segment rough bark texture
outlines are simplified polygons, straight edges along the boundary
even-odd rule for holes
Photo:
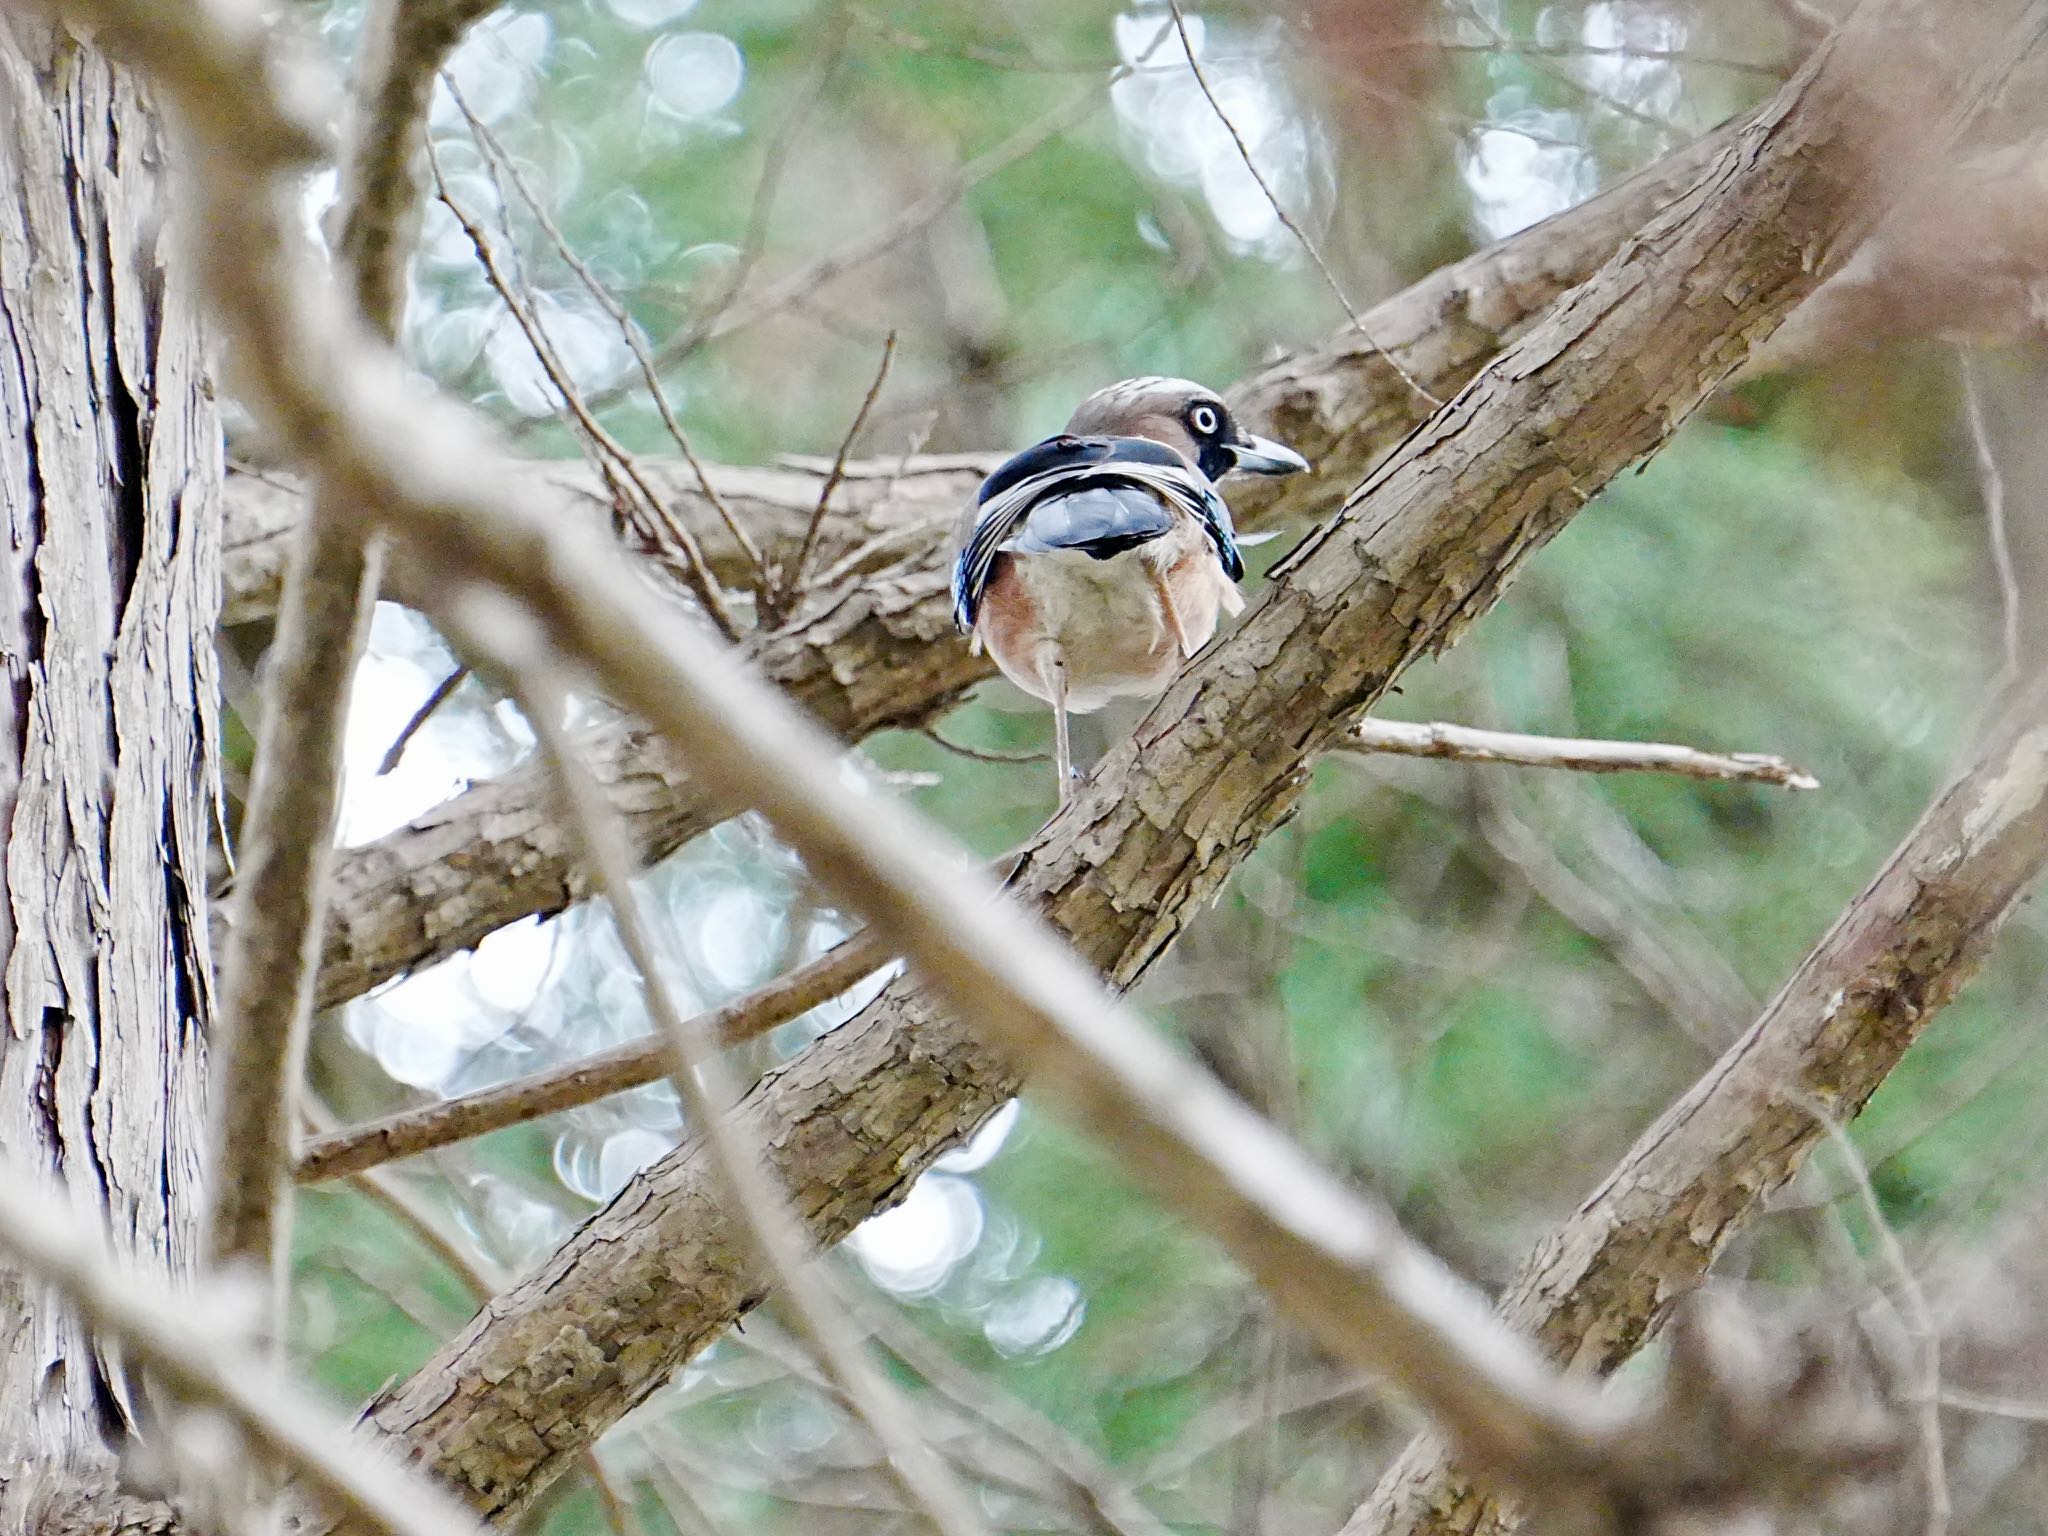
[[[9,540],[1,584],[0,825],[7,827],[1,924],[7,1029],[0,1031],[0,1126],[15,1166],[39,1165],[103,1208],[116,1245],[145,1265],[177,1274],[192,1257],[203,1151],[203,1051],[211,973],[203,900],[215,766],[213,624],[218,605],[220,437],[192,310],[162,247],[154,185],[161,157],[155,124],[129,83],[92,51],[14,10],[0,17],[0,175],[14,191],[0,202],[0,512]],[[131,1413],[119,1380],[70,1313],[41,1288],[0,1273],[0,1529],[48,1518],[60,1529],[152,1530],[156,1513],[112,1493],[116,1450]]]
[[[1939,799],[1746,1033],[1690,1091],[1657,1120],[1576,1213],[1538,1247],[1502,1297],[1499,1314],[1572,1369],[1605,1375],[1626,1360],[1700,1282],[1728,1240],[1797,1170],[1825,1131],[1807,1104],[1841,1123],[1853,1117],[1982,961],[2003,923],[2048,862],[2048,691],[2038,687],[2014,710],[1969,771]],[[1422,1436],[1407,1450],[1344,1529],[1344,1536],[1497,1532],[1513,1524],[1513,1514],[1457,1476],[1434,1437]]]
[[[1294,555],[1241,627],[1187,673],[1040,838],[1013,882],[1116,987],[1132,984],[1261,837],[1288,814],[1314,757],[1379,697],[1407,663],[1452,641],[1599,485],[1656,447],[1815,283],[1817,269],[1869,219],[1854,152],[1903,155],[1897,120],[1867,114],[1856,85],[1882,43],[1869,16],[1738,135],[1701,180],[1494,363],[1355,494],[1338,518]],[[645,1171],[534,1276],[503,1295],[410,1380],[372,1405],[371,1420],[494,1520],[510,1519],[581,1449],[757,1299],[759,1286],[716,1205],[711,1172],[693,1145]],[[923,1167],[1015,1091],[1019,1077],[909,986],[898,984],[864,1014],[760,1085],[744,1111],[823,1242],[900,1197]]]
[[[755,644],[760,669],[847,738],[927,721],[993,669],[986,657],[974,657],[952,626],[945,579],[952,527],[979,474],[953,460],[932,460],[924,471],[897,478],[893,464],[860,465],[837,495],[822,570],[864,548],[893,557],[812,598],[791,628]],[[475,944],[502,925],[580,901],[587,885],[536,766],[469,789],[410,825],[339,857],[317,1002],[331,1007],[405,972]],[[1733,133],[1723,129],[1582,207],[1432,275],[1368,315],[1370,331],[1436,392],[1449,396],[1698,172]],[[1352,338],[1266,371],[1235,392],[1241,408],[1313,458],[1315,475],[1231,489],[1247,528],[1325,510],[1418,422],[1425,405],[1375,350]],[[614,730],[591,743],[587,755],[648,860],[664,857],[722,815],[645,732]],[[248,615],[276,599],[270,563],[303,512],[293,482],[243,475],[234,480],[241,607],[231,592],[230,615]],[[769,550],[798,537],[817,502],[817,478],[802,471],[717,471],[721,492]],[[680,466],[654,465],[650,475],[692,527],[714,568],[728,580],[742,577],[740,552]],[[600,486],[580,467],[536,465],[575,516],[605,516]]]
[[[532,913],[554,913],[587,895],[587,873],[537,762],[460,795],[398,832],[340,856],[318,990],[318,1004],[331,1007],[415,967],[478,943],[498,927]],[[970,656],[952,626],[944,574],[935,569],[906,569],[849,580],[793,627],[753,647],[758,667],[835,730],[850,737],[924,721],[984,675],[987,662]],[[643,861],[660,858],[718,822],[729,811],[699,789],[655,736],[637,726],[620,725],[596,733],[585,755],[627,826]]]

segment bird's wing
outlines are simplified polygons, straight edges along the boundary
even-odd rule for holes
[[[1228,510],[1208,480],[1172,448],[1143,438],[1062,436],[1038,444],[1003,464],[983,483],[975,519],[965,538],[953,574],[954,617],[961,630],[971,630],[996,554],[1009,547],[1028,552],[1057,548],[1080,549],[1101,559],[1163,535],[1172,527],[1170,508],[1194,516],[1216,547],[1219,559],[1233,580],[1241,578],[1243,568]]]

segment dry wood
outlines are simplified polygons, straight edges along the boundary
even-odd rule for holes
[[[991,458],[915,460],[900,477],[890,462],[850,466],[823,534],[821,567],[853,550],[880,548],[902,558],[885,569],[859,562],[830,592],[812,595],[798,624],[753,642],[756,665],[839,734],[856,739],[877,730],[923,724],[992,670],[987,658],[973,656],[951,623],[946,548],[958,511]],[[548,807],[542,775],[531,765],[472,789],[379,841],[340,855],[317,1002],[330,1007],[412,969],[472,945],[509,922],[558,911],[582,897],[586,880]],[[1366,314],[1370,330],[1403,366],[1442,395],[1453,392],[1560,293],[1584,276],[1733,137],[1732,127],[1701,141],[1591,203],[1439,272]],[[1250,380],[1233,395],[1239,407],[1314,458],[1317,471],[1281,494],[1254,485],[1231,491],[1245,527],[1269,526],[1327,505],[1416,425],[1419,401],[1378,349],[1354,334]],[[647,733],[621,727],[583,746],[647,862],[664,856],[726,814]],[[830,465],[813,470],[712,470],[723,495],[771,554],[800,542]],[[651,485],[696,533],[712,570],[726,580],[746,580],[752,564],[728,536],[685,465],[640,461]],[[264,567],[275,530],[292,522],[291,482],[267,475],[235,478],[246,520],[259,530],[242,542],[245,573]],[[526,471],[563,510],[601,526],[610,496],[584,472],[551,464]],[[240,610],[244,616],[263,583],[250,575]]]
[[[1483,763],[1499,763],[1597,773],[1652,772],[1706,780],[1765,783],[1793,789],[1817,789],[1819,780],[1781,758],[1765,754],[1709,752],[1683,745],[1549,737],[1488,730],[1440,722],[1418,723],[1374,718],[1362,721],[1344,738],[1344,748],[1367,755],[1376,753]]]
[[[1610,264],[1486,370],[1296,557],[1243,627],[1188,673],[1045,833],[1013,882],[1118,986],[1135,980],[1262,834],[1285,816],[1311,759],[1378,699],[1405,664],[1448,642],[1495,599],[1521,559],[1553,533],[1604,480],[1655,447],[1816,281],[1816,273],[1869,224],[1858,150],[1884,163],[1927,143],[1932,101],[1872,120],[1855,88],[1882,24],[1877,10],[1851,29],[1737,137],[1694,191],[1677,200]],[[547,1263],[374,1409],[375,1423],[431,1456],[497,1516],[514,1513],[557,1470],[561,1444],[601,1429],[727,1326],[754,1295],[698,1156],[687,1149],[646,1172]],[[745,1111],[826,1241],[903,1195],[914,1175],[1016,1091],[1016,1071],[912,988],[898,985],[862,1016],[767,1080]],[[541,1413],[550,1427],[541,1445],[506,1450],[508,1434]],[[1186,1168],[1136,1167],[1140,1177],[1186,1181]]]
[[[301,1149],[295,1171],[299,1182],[316,1182],[360,1172],[658,1081],[673,1069],[668,1042],[658,1033],[595,1054],[453,1098],[394,1113],[376,1121],[321,1133]],[[834,997],[890,961],[890,947],[864,931],[801,967],[703,1015],[693,1026],[726,1047],[753,1039]]]
[[[1573,1216],[1535,1250],[1503,1295],[1499,1314],[1576,1371],[1605,1374],[1629,1358],[1702,1278],[1725,1244],[1799,1168],[1825,1130],[1808,1103],[1840,1122],[1851,1119],[1979,966],[2003,924],[2048,862],[2048,689],[2037,686],[2011,709],[1964,774],[1939,798],[1738,1042],[1650,1128]],[[1345,1528],[1345,1536],[1463,1536],[1506,1529],[1507,1515],[1452,1472],[1437,1442],[1426,1438],[1411,1446]]]
[[[13,7],[0,30],[0,344],[0,519],[11,551],[0,578],[0,822],[6,845],[0,868],[0,1120],[9,1152],[47,1178],[66,1171],[127,1260],[158,1274],[186,1275],[195,1257],[203,1154],[204,1046],[215,1017],[205,898],[219,739],[213,617],[219,562],[219,425],[188,270],[170,260],[160,190],[165,141],[135,82],[97,50]],[[117,1519],[118,1440],[131,1407],[123,1385],[68,1302],[9,1261],[0,1266],[8,1344],[0,1354],[0,1529],[35,1528],[39,1490],[57,1495],[76,1520]]]

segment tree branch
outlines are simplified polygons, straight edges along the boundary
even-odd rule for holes
[[[2000,929],[2048,862],[2048,686],[2037,686],[2011,708],[1962,775],[1943,793],[1738,1042],[1648,1130],[1573,1216],[1532,1252],[1500,1301],[1499,1315],[1576,1370],[1605,1374],[1627,1360],[1701,1281],[1724,1246],[1794,1174],[1826,1131],[1809,1104],[1839,1123],[1851,1120],[1982,962]],[[1344,1536],[1464,1536],[1507,1529],[1506,1515],[1453,1471],[1438,1442],[1426,1436],[1408,1449],[1345,1528]]]
[[[1487,730],[1439,722],[1417,723],[1370,718],[1358,723],[1343,741],[1343,749],[1365,755],[1384,754],[1485,763],[1500,763],[1594,773],[1655,772],[1705,780],[1765,783],[1798,790],[1818,788],[1819,780],[1781,758],[1764,754],[1708,752],[1682,745],[1547,737]]]
[[[1869,113],[1858,85],[1887,50],[1880,10],[1868,11],[1727,145],[1707,176],[1469,386],[1293,558],[1243,625],[1193,666],[1044,833],[1012,881],[1118,987],[1134,982],[1265,832],[1285,817],[1313,758],[1379,699],[1408,662],[1448,643],[1496,598],[1523,558],[1558,529],[1601,482],[1655,448],[1866,228],[1874,210],[1857,183],[1867,164],[1902,164],[1941,119],[1932,74],[1886,82],[1887,113]],[[462,1480],[474,1502],[501,1517],[519,1509],[558,1469],[564,1445],[598,1432],[731,1323],[756,1295],[695,1148],[651,1167],[543,1266],[373,1409],[374,1422]],[[1016,1066],[970,1036],[913,987],[894,985],[880,1002],[764,1082],[744,1110],[824,1242],[901,1197],[919,1171],[1018,1089]],[[1162,1163],[1125,1141],[1133,1172],[1184,1200],[1231,1200],[1226,1189],[1192,1189],[1185,1162]],[[551,1437],[529,1452],[506,1443],[539,1410]],[[1302,1284],[1251,1259],[1255,1271],[1285,1294]],[[1973,102],[1981,92],[1950,85],[1945,99]],[[1996,53],[2007,62],[2026,48],[2008,41]],[[1114,1130],[1106,1104],[1090,1126]]]
[[[255,768],[245,813],[225,957],[207,1246],[211,1263],[277,1268],[289,1211],[291,1137],[320,951],[342,774],[342,743],[350,694],[346,682],[365,643],[383,559],[355,505],[333,485],[321,485],[300,538],[265,673]],[[402,317],[407,241],[400,234],[417,202],[411,169],[435,74],[470,22],[492,7],[496,0],[378,0],[367,20],[351,146],[343,176],[341,256],[363,318],[384,340],[394,339]]]
[[[285,1385],[266,1361],[233,1334],[221,1308],[196,1308],[192,1299],[107,1249],[95,1215],[57,1199],[28,1170],[11,1166],[0,1179],[0,1247],[23,1269],[62,1293],[93,1327],[182,1400],[216,1410],[245,1434],[266,1459],[302,1480],[334,1516],[345,1518],[351,1529],[391,1536],[476,1536],[477,1524],[441,1487],[363,1444],[330,1412]]]
[[[1389,357],[1448,398],[1559,294],[1589,273],[1735,137],[1732,124],[1585,205],[1428,277],[1364,317],[1389,354],[1355,334],[1268,370],[1233,392],[1238,407],[1316,460],[1314,474],[1232,492],[1244,528],[1273,526],[1328,504],[1416,426],[1420,405]],[[926,723],[992,669],[953,629],[947,585],[951,528],[991,458],[915,460],[900,478],[891,462],[850,465],[821,538],[820,568],[879,547],[894,563],[855,563],[833,592],[813,595],[800,622],[752,644],[755,666],[844,738]],[[582,898],[587,880],[549,807],[540,770],[532,765],[471,789],[375,843],[340,854],[317,1001],[324,1008],[467,947],[523,916],[554,913]],[[726,814],[647,733],[621,728],[584,744],[584,752],[648,863],[665,856]],[[825,465],[816,471],[711,469],[711,478],[772,559],[796,547],[820,498]],[[268,474],[231,480],[247,535],[231,542],[230,612],[257,613],[272,529],[286,520],[283,483]],[[696,534],[713,571],[725,580],[745,580],[752,568],[683,464],[641,460],[651,484]],[[561,513],[599,527],[608,520],[609,494],[584,471],[554,464],[527,469]]]
[[[294,1174],[300,1182],[318,1182],[359,1172],[597,1100],[659,1080],[672,1069],[668,1042],[656,1034],[464,1095],[405,1110],[368,1123],[325,1132],[302,1146]],[[864,930],[807,964],[701,1016],[691,1027],[727,1048],[757,1037],[834,997],[891,961],[890,947]]]

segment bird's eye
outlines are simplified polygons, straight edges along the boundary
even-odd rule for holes
[[[1215,407],[1205,404],[1198,404],[1191,409],[1189,416],[1189,423],[1197,434],[1205,436],[1213,435],[1219,430],[1221,423],[1220,414]]]

